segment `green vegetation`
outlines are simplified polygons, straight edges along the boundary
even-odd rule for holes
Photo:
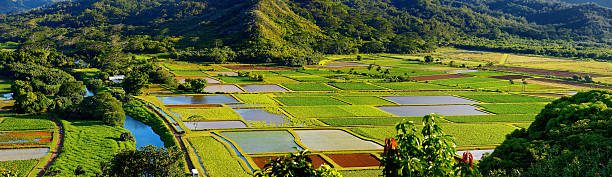
[[[231,108],[227,107],[220,107],[216,108],[171,108],[170,111],[179,115],[183,121],[195,121],[218,120],[241,120],[241,116]]]
[[[183,156],[181,150],[177,147],[167,149],[163,148],[157,148],[151,145],[149,145],[136,150],[123,150],[113,156],[109,163],[102,168],[102,176],[155,176],[176,177],[185,176],[184,171],[181,169]]]
[[[338,90],[338,89],[331,87],[323,83],[299,83],[295,84],[284,84],[282,85],[294,91],[334,91]]]
[[[346,96],[342,97],[336,97],[342,100],[350,103],[354,105],[392,105],[396,104],[392,102],[378,97],[370,96]]]
[[[35,166],[38,161],[39,160],[17,160],[15,161],[0,161],[0,171],[1,173],[2,169],[7,169],[16,172],[16,176],[27,176],[28,172]]]
[[[452,122],[461,123],[468,123],[489,122],[530,122],[534,120],[535,120],[535,114],[527,114],[523,115],[486,115],[464,116],[446,116],[443,118]]]
[[[37,116],[21,116],[9,117],[2,120],[0,120],[0,131],[26,130],[36,130],[51,129],[55,128],[55,124],[45,115],[41,115]]]
[[[339,126],[362,125],[393,125],[400,121],[405,120],[412,121],[416,123],[421,123],[422,119],[421,117],[376,117],[378,118],[372,117],[374,118],[333,118],[319,119],[319,120],[328,125],[333,126]],[[445,120],[440,120],[443,121]]]
[[[238,161],[237,157],[232,154],[221,142],[212,137],[197,137],[193,138],[188,139],[193,145],[197,154],[200,159],[200,161],[206,170],[209,176],[233,176],[238,177],[243,176],[245,177],[250,176],[242,167]]]
[[[50,167],[59,170],[61,176],[70,176],[75,175],[75,169],[80,167],[84,171],[86,176],[93,176],[93,175],[101,172],[100,167],[100,163],[110,160],[113,155],[123,149],[134,149],[136,144],[132,141],[120,141],[120,134],[130,132],[122,128],[108,126],[99,121],[71,121],[61,120],[65,130],[64,144],[62,149],[56,160]]]
[[[513,103],[534,102],[549,102],[553,100],[549,98],[537,97],[521,95],[511,94],[497,94],[493,95],[491,94],[483,95],[461,94],[458,95],[462,96],[475,100],[482,102],[491,103]]]
[[[308,106],[327,105],[348,105],[348,104],[333,98],[329,97],[276,97],[274,98],[278,100],[287,106]]]
[[[249,77],[237,76],[217,76],[218,79],[225,83],[259,83],[263,81],[256,80]]]
[[[538,113],[544,108],[546,104],[540,103],[507,103],[505,104],[479,104],[479,106],[483,107],[485,110],[496,114],[536,114]]]
[[[534,121],[528,129],[523,129],[512,132],[502,144],[496,148],[494,152],[479,163],[479,168],[485,173],[492,171],[500,171],[508,173],[515,170],[526,176],[603,176],[607,174],[612,162],[612,157],[610,153],[605,153],[612,147],[609,126],[611,122],[610,113],[612,105],[610,99],[612,92],[605,90],[595,90],[587,92],[582,92],[570,97],[565,97],[554,101],[539,113]]]
[[[329,85],[331,85],[343,90],[384,90],[384,88],[373,85],[368,84],[364,83],[329,83]]]
[[[250,105],[259,105],[259,104],[271,106],[269,105],[278,105],[278,103],[274,100],[271,98],[271,94],[234,94],[233,96],[237,98],[243,102],[244,103]]]
[[[429,90],[448,89],[453,89],[454,87],[445,86],[432,84],[415,82],[399,82],[397,83],[373,83],[374,85],[394,90]]]

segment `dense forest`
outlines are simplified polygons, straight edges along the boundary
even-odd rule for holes
[[[60,0],[0,0],[0,14],[10,13],[17,12],[26,11],[31,9],[36,8],[42,7],[46,5],[52,4],[59,1]]]
[[[32,47],[58,51],[72,58],[83,59],[98,66],[104,65],[104,61],[124,53],[148,53],[169,52],[178,58],[198,58],[202,60],[224,57],[223,61],[231,60],[247,62],[275,62],[287,65],[298,65],[317,62],[323,54],[376,53],[380,52],[397,53],[428,52],[440,46],[454,46],[462,48],[608,60],[612,60],[612,52],[608,50],[612,44],[612,9],[592,4],[572,4],[539,0],[322,0],[210,0],[206,1],[190,0],[83,0],[71,2],[62,2],[46,7],[25,12],[0,16],[0,40],[28,44]]]
[[[612,1],[606,0],[561,0],[559,1],[570,3],[595,3],[603,6],[612,8]]]

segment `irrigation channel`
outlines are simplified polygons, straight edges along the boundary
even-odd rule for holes
[[[139,148],[149,145],[149,144],[155,146],[159,148],[164,146],[164,144],[159,135],[156,134],[150,126],[143,123],[127,115],[124,124],[124,128],[132,132],[136,142],[136,147]]]

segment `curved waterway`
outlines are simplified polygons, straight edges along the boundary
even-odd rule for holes
[[[136,147],[138,148],[146,146],[150,144],[155,146],[159,148],[164,146],[164,144],[159,135],[156,134],[150,126],[143,123],[127,115],[124,123],[124,128],[130,131],[133,135],[136,141]]]

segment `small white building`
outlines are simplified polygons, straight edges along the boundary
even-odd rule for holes
[[[124,78],[125,80],[125,75],[113,75],[115,76],[111,76],[110,75],[109,80],[114,83],[119,83],[123,82]]]
[[[199,174],[197,169],[193,169],[191,170],[192,172],[192,177],[199,177]]]

